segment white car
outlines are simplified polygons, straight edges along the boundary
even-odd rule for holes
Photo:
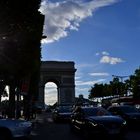
[[[16,119],[0,119],[0,140],[7,140],[17,137],[24,137],[29,136],[32,129],[32,123],[29,121],[22,120]]]

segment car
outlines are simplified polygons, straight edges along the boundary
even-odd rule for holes
[[[53,111],[52,116],[53,120],[56,122],[65,122],[70,120],[72,113],[72,106],[60,106],[56,107],[57,108]]]
[[[125,132],[126,121],[121,117],[117,116],[114,116],[105,109],[102,107],[77,107],[73,112],[73,114],[71,118],[70,125],[71,130],[75,132],[76,131],[80,132],[85,136],[90,138],[90,136],[94,136],[94,139],[97,135],[97,137],[104,136],[113,136],[115,135],[120,136],[124,136]]]
[[[9,140],[13,138],[22,137],[28,137],[30,135],[32,128],[32,122],[24,120],[18,119],[11,119],[7,118],[4,118],[0,119],[0,140]]]
[[[120,116],[126,120],[127,124],[128,127],[131,128],[139,128],[140,122],[140,111],[135,107],[131,105],[119,105],[115,106],[110,106],[107,110],[113,114],[113,115],[117,115]]]

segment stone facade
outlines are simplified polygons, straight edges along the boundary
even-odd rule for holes
[[[56,61],[42,61],[42,63],[40,72],[40,76],[39,93],[38,104],[43,107],[44,107],[45,103],[44,98],[44,92],[45,84],[48,82],[53,82],[57,85],[58,97],[57,101],[58,105],[63,104],[73,104],[75,101],[75,74],[76,70],[74,66],[74,62]]]

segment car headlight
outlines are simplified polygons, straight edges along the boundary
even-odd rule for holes
[[[126,125],[126,121],[123,121],[123,125]]]
[[[93,122],[91,122],[91,125],[95,127],[95,126],[99,125],[97,123]]]

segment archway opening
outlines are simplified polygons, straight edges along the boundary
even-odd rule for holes
[[[45,99],[44,97],[45,103],[45,105],[54,105],[58,100],[58,96],[57,85],[53,82],[49,82],[45,84],[45,93],[44,91],[45,95]]]

